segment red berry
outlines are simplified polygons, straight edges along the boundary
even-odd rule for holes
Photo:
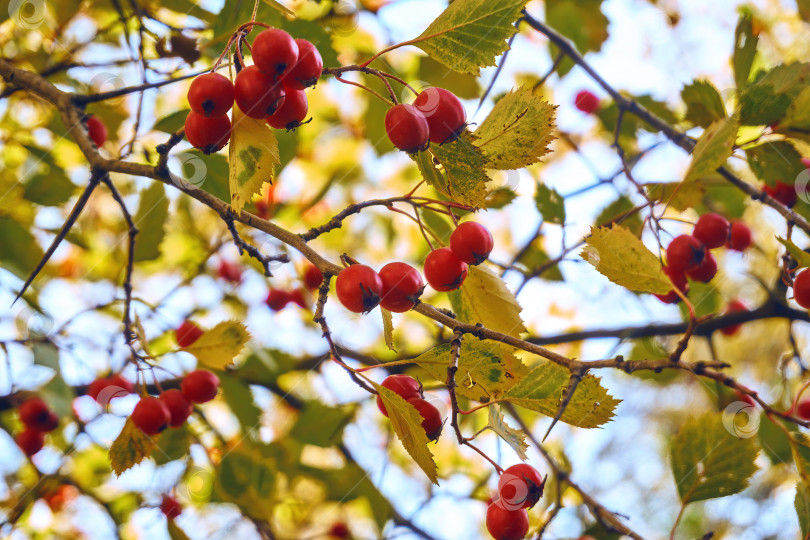
[[[468,268],[467,264],[458,258],[450,248],[444,247],[432,251],[426,258],[424,264],[424,273],[426,279],[433,289],[445,292],[455,290],[459,288],[466,277]]]
[[[466,121],[466,112],[460,100],[451,92],[443,88],[431,87],[422,91],[417,97],[413,104],[426,118],[429,128],[429,138],[432,143],[439,144],[455,139],[458,133],[464,129]]]
[[[309,309],[309,302],[303,290],[299,288],[300,289],[295,289],[289,292],[290,302],[295,304],[304,309]]]
[[[133,392],[133,385],[131,382],[120,375],[116,374],[106,378],[97,378],[88,386],[87,395],[91,396],[98,403],[102,405],[107,405],[113,399],[119,397],[123,397]]]
[[[172,520],[178,517],[182,512],[182,507],[180,503],[174,498],[168,495],[163,494],[160,509],[167,518],[167,519]]]
[[[810,397],[806,397],[797,403],[796,412],[797,416],[805,420],[810,420]]]
[[[323,274],[318,268],[310,263],[307,263],[303,273],[302,280],[306,288],[310,290],[314,290],[319,288],[323,281]]]
[[[285,31],[273,28],[262,31],[255,38],[252,47],[252,54],[255,65],[263,72],[272,78],[270,82],[280,80],[285,74],[290,69],[298,62],[299,49],[295,40]]]
[[[677,288],[685,294],[688,292],[688,282],[685,274],[677,271],[665,265],[662,270],[670,279]],[[656,294],[655,296],[664,303],[675,304],[679,303],[681,299],[674,290],[670,290],[667,294],[663,295]]]
[[[500,476],[498,485],[499,499],[504,507],[511,510],[521,508],[530,509],[538,502],[543,493],[544,481],[539,472],[528,464],[517,464],[506,469]]]
[[[793,185],[784,183],[777,181],[776,186],[764,186],[763,191],[776,200],[789,208],[793,207],[797,201],[798,195]]]
[[[193,411],[193,405],[183,394],[179,389],[170,389],[161,393],[159,397],[160,401],[165,405],[169,413],[170,417],[169,425],[172,427],[178,427],[184,424]]]
[[[108,134],[106,127],[102,121],[97,116],[90,115],[86,120],[87,127],[89,136],[98,148],[102,147],[107,140]]]
[[[110,384],[107,378],[97,378],[89,385],[87,390],[87,394],[95,400],[98,401],[98,397],[101,392]]]
[[[428,144],[429,136],[429,130],[428,123],[423,114],[412,105],[400,104],[393,107],[386,113],[385,122],[385,128],[390,141],[399,149],[409,152],[415,152],[423,148]]]
[[[703,261],[697,267],[685,273],[691,279],[695,281],[708,282],[716,275],[718,269],[717,262],[713,255],[708,251],[706,251]]]
[[[731,224],[730,237],[727,246],[730,249],[738,251],[745,251],[752,243],[752,235],[751,231],[747,225],[741,221],[736,221]]]
[[[599,98],[591,92],[587,90],[583,90],[578,92],[575,99],[575,105],[579,110],[588,114],[591,114],[597,111],[599,107]]]
[[[20,420],[26,427],[40,431],[46,431],[42,428],[49,423],[49,418],[51,411],[47,404],[41,399],[37,397],[31,397],[23,402],[18,409]]]
[[[234,102],[234,86],[226,76],[211,72],[198,76],[192,81],[187,94],[188,101],[192,110],[207,117],[213,117],[225,115],[231,108]]]
[[[207,370],[201,369],[197,369],[187,374],[181,382],[181,390],[184,396],[193,403],[205,403],[215,398],[217,394],[220,382],[218,377],[213,373]]]
[[[286,88],[296,90],[302,90],[308,87],[315,85],[321,75],[323,67],[322,58],[316,46],[307,40],[298,38],[294,40],[298,47],[298,58],[296,63],[287,73],[282,81]]]
[[[217,271],[219,277],[231,283],[235,284],[240,282],[242,272],[240,266],[225,259],[221,259]]]
[[[50,432],[57,428],[59,424],[59,417],[55,413],[50,411],[48,417],[45,422],[38,426],[38,429],[44,433]]]
[[[684,272],[697,268],[703,260],[707,251],[702,243],[691,235],[680,235],[672,240],[666,251],[668,265],[674,270]]]
[[[356,264],[343,269],[336,278],[336,291],[338,298],[344,307],[350,311],[357,313],[365,313],[370,311],[379,304],[383,288],[382,281],[379,275],[370,266]]]
[[[15,439],[16,443],[27,456],[32,456],[41,450],[44,445],[44,435],[42,432],[30,427],[28,427],[16,435]]]
[[[308,104],[305,91],[301,90],[287,89],[284,101],[274,114],[266,118],[267,123],[274,128],[291,130],[299,126],[307,116],[308,108]]]
[[[140,429],[145,435],[157,435],[168,426],[171,418],[169,411],[165,404],[157,398],[151,396],[147,396],[142,398],[136,405],[131,415],[131,419],[134,425]]]
[[[730,232],[730,223],[722,216],[715,213],[707,213],[700,216],[695,225],[692,236],[703,243],[706,247],[711,249],[720,247],[726,244],[728,240]]]
[[[221,149],[228,143],[231,133],[231,123],[229,118],[225,115],[212,117],[208,118],[191,110],[187,116],[185,123],[185,133],[188,140],[191,145],[200,150],[205,154],[210,154]]]
[[[738,300],[732,300],[728,305],[725,311],[725,314],[735,313],[748,311],[747,305]],[[736,334],[739,330],[742,324],[736,324],[736,325],[724,327],[719,330],[725,335],[730,336]]]
[[[286,291],[281,289],[271,288],[268,293],[266,300],[266,304],[274,311],[281,311],[290,301],[290,294]]]
[[[113,397],[119,397],[119,396],[132,393],[134,389],[133,383],[119,374],[114,374],[108,378],[109,386],[115,386],[119,391]]]
[[[255,66],[247,66],[237,76],[235,80],[235,100],[241,111],[253,118],[262,119],[273,114],[283,104],[285,97],[284,86],[279,82],[274,82],[273,78],[261,71]]]
[[[424,282],[418,270],[403,262],[393,262],[384,266],[379,273],[383,285],[382,296],[380,303],[381,307],[390,311],[400,313],[408,311],[414,307],[424,289]]]
[[[486,525],[489,532],[495,540],[519,540],[523,539],[528,531],[529,523],[527,511],[523,509],[513,510],[509,510],[499,505],[499,500],[489,505],[486,516]]]
[[[436,440],[441,434],[443,423],[440,413],[437,408],[427,401],[421,398],[417,397],[406,400],[417,409],[423,419],[421,424],[429,440]]]
[[[399,374],[388,376],[380,385],[393,391],[406,400],[422,397],[422,388],[419,382],[415,379],[407,375]],[[388,417],[388,413],[386,408],[378,394],[376,399],[377,405],[384,416]]]
[[[453,232],[450,237],[450,248],[457,257],[467,264],[476,265],[486,260],[493,248],[494,244],[493,238],[488,229],[476,222],[467,221],[459,225]]]
[[[800,306],[806,309],[810,309],[810,270],[805,269],[798,273],[798,274],[794,279],[793,289],[794,299]]]
[[[339,522],[335,522],[330,528],[328,534],[332,537],[340,539],[346,539],[350,537],[350,531],[346,524]]]
[[[198,325],[193,322],[186,320],[174,331],[176,340],[178,344],[181,348],[189,347],[201,337],[204,332]]]
[[[808,168],[810,168],[810,158],[801,158],[800,160],[803,165]]]

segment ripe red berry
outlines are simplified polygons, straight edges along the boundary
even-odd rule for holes
[[[725,311],[725,314],[735,313],[748,311],[746,304],[737,299],[730,301]],[[728,326],[720,329],[720,332],[725,335],[730,336],[736,334],[739,330],[742,324],[737,324],[732,326]]]
[[[509,510],[500,505],[498,501],[489,505],[486,516],[486,525],[489,532],[495,540],[519,540],[523,539],[528,531],[529,523],[527,511],[523,509],[513,510]]]
[[[455,290],[459,288],[467,275],[468,268],[467,264],[458,258],[450,248],[444,247],[432,251],[426,258],[424,264],[424,273],[426,279],[433,289],[437,291],[444,292]]]
[[[793,289],[794,299],[800,306],[806,309],[810,309],[810,270],[805,269],[799,272],[794,279]]]
[[[591,92],[587,90],[583,90],[578,92],[575,98],[575,105],[579,110],[588,114],[591,114],[597,111],[599,107],[599,98]]]
[[[290,301],[290,296],[288,292],[281,289],[271,288],[268,293],[266,300],[266,304],[274,311],[281,311]]]
[[[318,268],[310,263],[307,264],[303,272],[302,280],[306,288],[310,290],[314,290],[319,288],[323,281],[323,274]]]
[[[387,377],[380,385],[393,391],[406,400],[422,397],[422,388],[419,382],[412,377],[402,374],[395,374]],[[387,409],[378,394],[376,400],[377,406],[384,416],[388,417]]]
[[[109,377],[95,379],[88,387],[87,394],[102,405],[107,405],[114,398],[123,397],[132,393],[134,387],[132,383],[120,375],[116,374]]]
[[[169,411],[165,404],[157,398],[151,396],[147,396],[142,398],[136,405],[131,415],[131,419],[134,425],[140,429],[145,435],[157,435],[168,426],[171,418]]]
[[[178,344],[181,348],[189,347],[201,337],[204,332],[198,325],[193,322],[186,320],[174,331],[176,340]]]
[[[181,382],[181,390],[184,396],[193,403],[205,403],[215,398],[217,394],[220,383],[219,378],[213,373],[207,370],[201,369],[197,369],[187,374]]]
[[[295,289],[289,292],[289,301],[297,305],[303,309],[309,309],[309,302],[303,290],[299,288],[300,289]]]
[[[695,225],[692,236],[702,242],[709,249],[717,248],[725,245],[728,240],[730,232],[730,225],[726,218],[716,213],[707,213],[700,216]]]
[[[212,117],[208,118],[191,110],[187,116],[185,123],[185,133],[188,140],[191,145],[200,150],[205,154],[210,154],[221,149],[228,143],[231,133],[231,123],[229,118],[225,115]]]
[[[231,283],[235,284],[240,282],[242,272],[240,267],[236,264],[225,259],[221,259],[217,271],[219,277]]]
[[[279,82],[275,82],[271,76],[261,71],[255,66],[247,66],[237,76],[235,80],[235,100],[241,111],[253,118],[262,119],[275,113],[283,104],[285,97],[285,91],[283,85]]]
[[[321,55],[315,45],[304,39],[299,38],[294,40],[298,47],[298,59],[294,66],[290,68],[282,81],[286,88],[296,90],[302,90],[308,87],[315,85],[320,77],[323,69],[323,63]]]
[[[393,107],[386,113],[385,122],[386,132],[391,142],[399,149],[408,152],[415,152],[425,147],[429,139],[429,130],[428,123],[423,114],[412,105],[400,104]]]
[[[43,426],[48,424],[51,411],[47,404],[41,399],[37,397],[31,397],[23,402],[18,409],[20,420],[25,426],[40,431],[44,431]]]
[[[403,262],[393,262],[384,266],[379,273],[383,286],[381,299],[380,303],[381,307],[390,311],[400,313],[408,311],[414,307],[425,286],[421,275],[415,268]]]
[[[193,411],[193,405],[183,394],[179,389],[169,389],[160,394],[159,399],[166,407],[170,416],[169,426],[173,427],[178,427],[184,424]]]
[[[117,388],[118,392],[113,397],[118,397],[123,395],[127,395],[132,393],[134,389],[133,383],[119,374],[112,374],[108,379],[109,385]]]
[[[343,269],[336,278],[336,292],[339,300],[344,307],[350,311],[357,313],[365,313],[370,311],[379,304],[383,286],[380,276],[370,266],[356,264]]]
[[[810,420],[810,395],[809,397],[805,397],[797,403],[796,412],[797,416],[805,420]]]
[[[340,522],[336,522],[330,527],[329,532],[329,536],[339,539],[346,539],[350,537],[350,531],[348,527],[345,523]]]
[[[281,106],[277,109],[275,113],[266,118],[267,123],[274,128],[291,130],[299,126],[307,116],[308,108],[308,104],[305,91],[301,90],[287,89],[286,96]]]
[[[450,248],[457,257],[467,264],[476,265],[487,259],[494,246],[494,242],[492,236],[486,227],[475,222],[467,221],[459,225],[453,232],[450,237]]]
[[[417,397],[406,400],[417,409],[423,419],[421,424],[429,440],[436,440],[441,434],[443,423],[440,413],[437,408],[427,401],[421,398]]]
[[[706,251],[703,261],[697,267],[685,273],[691,279],[695,281],[708,282],[716,275],[718,268],[717,262],[714,256],[708,251]]]
[[[271,82],[280,80],[297,62],[299,54],[298,44],[288,33],[280,29],[273,28],[262,31],[255,38],[252,47],[252,56],[257,69],[272,77]]]
[[[741,221],[736,221],[731,224],[730,233],[730,237],[727,246],[730,249],[738,251],[745,251],[752,243],[752,234],[750,228]]]
[[[15,440],[17,444],[27,456],[32,456],[41,450],[44,445],[44,435],[42,432],[30,427],[26,427],[25,429],[16,435]]]
[[[763,187],[763,191],[776,200],[787,207],[790,208],[796,204],[798,197],[796,190],[793,185],[783,183],[778,181],[775,186],[769,186],[767,185]]]
[[[677,288],[685,294],[688,292],[688,284],[686,276],[684,273],[677,271],[665,265],[662,270],[670,279]],[[655,296],[664,303],[675,304],[679,303],[681,299],[674,290],[670,290],[667,294],[663,295],[656,294]]]
[[[106,127],[102,121],[97,116],[90,115],[86,120],[87,127],[89,136],[98,148],[102,147],[107,140],[108,134]]]
[[[429,128],[429,138],[432,143],[441,144],[455,139],[459,132],[464,129],[466,121],[466,112],[461,102],[456,95],[446,89],[435,87],[429,87],[419,94],[413,104],[426,118]]]
[[[517,464],[506,469],[499,478],[498,488],[500,504],[510,510],[521,508],[530,509],[538,502],[543,493],[544,487],[544,481],[539,472],[528,464]]]
[[[211,72],[198,76],[192,81],[187,94],[188,101],[192,110],[207,117],[213,117],[225,115],[231,108],[234,102],[234,86],[228,78],[220,74]]]
[[[680,235],[672,240],[666,251],[668,265],[674,270],[684,272],[697,268],[703,260],[707,251],[702,243],[691,235]]]
[[[180,503],[173,497],[164,494],[160,505],[160,509],[167,518],[167,519],[172,520],[178,517],[182,512],[182,507]]]

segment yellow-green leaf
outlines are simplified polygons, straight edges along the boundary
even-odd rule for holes
[[[272,8],[280,12],[286,17],[290,19],[294,19],[296,17],[294,12],[289,9],[285,6],[275,0],[262,0]]]
[[[239,353],[251,337],[243,323],[236,321],[224,321],[207,331],[190,346],[182,349],[194,355],[205,366],[217,369],[222,369],[233,362],[235,356]]]
[[[156,445],[155,441],[135,426],[131,419],[128,418],[122,430],[110,447],[109,454],[111,467],[115,474],[120,476],[123,472],[138,464],[145,458],[149,456]]]
[[[554,138],[553,134],[556,107],[534,94],[530,88],[523,87],[509,93],[498,101],[492,111],[475,131],[478,140],[474,142],[483,152],[488,161],[487,166],[496,169],[519,169],[535,163],[549,151],[548,146]]]
[[[810,267],[810,253],[807,252],[801,249],[790,240],[777,236],[777,240],[786,247],[789,253],[798,264],[799,269],[800,268]]]
[[[645,189],[649,197],[655,201],[661,201],[669,207],[679,211],[683,211],[696,206],[701,203],[706,190],[703,181],[699,182],[670,182],[645,184]]]
[[[160,254],[160,244],[164,237],[164,225],[168,216],[169,201],[166,197],[163,183],[154,182],[141,192],[139,206],[137,212],[133,217],[133,221],[139,232],[136,238],[134,256],[135,261],[144,261],[156,259]]]
[[[188,536],[179,527],[174,520],[168,520],[168,531],[170,540],[190,540]]]
[[[391,312],[381,307],[380,309],[383,323],[384,335],[386,346],[392,351],[396,352],[396,348],[394,343],[393,332],[393,320]]]
[[[802,130],[806,130],[810,129],[810,87],[805,87],[791,103],[788,108],[784,118],[779,123],[779,130],[782,131],[792,128]]]
[[[660,261],[637,237],[628,230],[616,224],[612,228],[606,227],[591,228],[591,236],[586,238],[587,246],[579,253],[582,258],[595,267],[597,271],[613,282],[630,290],[658,294],[666,294],[673,286],[662,270]]]
[[[433,155],[427,151],[420,151],[410,155],[415,162],[424,180],[438,192],[448,197],[451,197],[448,187],[447,181],[440,171],[436,169],[433,160]]]
[[[712,174],[715,170],[724,165],[727,160],[732,154],[738,128],[738,122],[736,117],[732,117],[713,122],[703,133],[699,139],[692,153],[692,161],[684,180],[686,182],[693,181]]]
[[[746,86],[754,59],[756,55],[758,41],[758,37],[753,30],[753,24],[751,12],[741,14],[735,32],[735,43],[732,61],[738,93]]]
[[[727,117],[725,106],[718,91],[710,81],[703,79],[697,79],[683,88],[681,92],[681,97],[687,107],[685,118],[696,125],[706,128],[713,122]]]
[[[807,538],[810,533],[810,486],[804,481],[797,482],[796,493],[794,500],[794,504],[799,522],[802,538]]]
[[[478,137],[466,129],[455,141],[439,145],[432,145],[430,150],[445,170],[447,190],[451,198],[457,202],[475,207],[483,206],[487,193],[486,184],[490,180],[485,171],[488,163],[481,150],[475,144]]]
[[[449,297],[454,311],[459,321],[474,324],[480,323],[488,328],[515,337],[519,337],[521,333],[527,331],[520,315],[522,309],[515,297],[501,278],[482,266],[470,266],[468,274],[459,290],[450,293]]]
[[[500,410],[500,406],[496,404],[488,406],[489,414],[489,418],[487,426],[490,429],[503,439],[516,453],[521,460],[526,461],[528,458],[526,452],[528,445],[525,440],[525,434],[520,430],[513,428],[507,424],[503,415]]]
[[[231,205],[234,211],[238,213],[251,199],[253,195],[260,193],[263,183],[272,182],[275,173],[274,166],[280,163],[277,139],[269,125],[263,119],[256,119],[246,116],[237,106],[233,110],[233,128],[230,143],[229,153],[230,170],[229,177],[231,200]]]

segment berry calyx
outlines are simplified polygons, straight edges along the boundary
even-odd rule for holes
[[[668,265],[674,270],[681,272],[685,272],[697,268],[702,262],[707,251],[704,245],[698,240],[690,235],[681,235],[674,238],[667,248],[666,252]]]
[[[494,246],[494,242],[491,234],[486,227],[476,222],[469,221],[459,224],[450,237],[450,248],[459,259],[468,264],[475,265],[482,263],[490,254]]]
[[[432,251],[426,258],[424,264],[424,273],[426,279],[433,289],[437,291],[444,292],[455,290],[460,287],[467,275],[468,268],[467,264],[457,257],[450,248],[444,247]]]
[[[42,432],[30,427],[27,427],[15,436],[15,441],[25,455],[32,456],[41,450],[44,445],[44,435]]]
[[[745,303],[735,299],[735,300],[730,301],[724,313],[728,314],[748,311],[748,308]],[[742,324],[737,324],[735,325],[729,326],[721,328],[720,331],[723,335],[730,336],[736,334],[739,330]]]
[[[302,276],[302,280],[306,288],[310,290],[315,290],[320,287],[323,281],[323,274],[318,268],[310,263],[307,263]]]
[[[183,395],[190,401],[194,403],[205,403],[215,398],[219,389],[220,381],[218,377],[213,373],[207,370],[201,369],[197,369],[187,374],[181,382],[181,390]]]
[[[279,82],[274,81],[273,77],[265,73],[255,66],[247,66],[237,75],[234,86],[235,90],[235,100],[241,111],[252,118],[263,119],[275,113],[283,104],[286,95],[283,85]]]
[[[431,87],[422,91],[417,97],[413,104],[426,118],[429,129],[429,138],[432,143],[441,144],[455,139],[459,132],[463,130],[466,124],[466,112],[461,102],[457,96],[444,88]]]
[[[777,181],[776,186],[769,186],[767,185],[762,188],[764,192],[779,202],[789,208],[791,208],[796,204],[798,197],[796,190],[793,185]]]
[[[20,420],[26,427],[40,431],[46,431],[42,428],[48,424],[51,411],[47,404],[41,398],[35,397],[31,397],[23,402],[18,409]]]
[[[403,262],[393,262],[384,266],[379,273],[383,285],[380,306],[390,311],[400,313],[408,311],[415,306],[425,287],[422,277],[416,269]]]
[[[802,307],[806,309],[810,309],[810,270],[805,269],[798,273],[794,279],[793,290],[794,300]]]
[[[131,415],[131,419],[134,425],[140,429],[145,434],[150,436],[159,434],[168,426],[171,419],[169,411],[165,404],[157,398],[151,396],[147,396],[142,398],[136,405]]]
[[[189,347],[201,337],[204,332],[198,325],[191,321],[186,320],[174,331],[175,337],[178,344],[181,348]]]
[[[717,262],[714,256],[708,251],[707,251],[701,263],[695,268],[685,273],[691,280],[702,282],[709,282],[716,275],[718,268]]]
[[[169,520],[173,520],[179,516],[182,512],[182,507],[180,503],[173,497],[164,494],[161,501],[160,508],[162,512]]]
[[[427,401],[419,397],[406,400],[414,406],[423,418],[421,425],[425,431],[429,440],[436,440],[441,434],[443,423],[440,413],[437,408]]]
[[[730,224],[725,217],[715,213],[707,213],[700,216],[697,221],[693,230],[692,236],[702,242],[707,248],[712,249],[725,245],[729,238],[730,232]]]
[[[295,40],[284,30],[272,28],[260,32],[254,40],[252,47],[252,54],[254,62],[258,69],[271,77],[271,83],[280,80],[285,74],[290,69],[297,63],[299,55],[299,47]]]
[[[291,130],[301,125],[307,114],[308,110],[308,103],[306,94],[303,90],[287,89],[286,96],[281,106],[277,109],[275,113],[266,118],[267,123],[274,128]]]
[[[339,273],[336,279],[336,292],[339,300],[344,307],[350,311],[357,313],[365,313],[370,311],[379,304],[383,289],[382,281],[378,273],[366,265],[355,264],[344,269]]]
[[[298,47],[298,57],[295,65],[290,68],[282,81],[285,87],[294,90],[303,90],[308,87],[315,85],[320,77],[323,69],[323,63],[322,58],[317,48],[310,41],[299,38],[294,40]]]
[[[91,115],[87,117],[86,122],[89,136],[96,146],[100,148],[104,145],[108,137],[108,133],[105,125],[98,117]]]
[[[228,143],[231,133],[231,123],[229,118],[224,115],[221,116],[207,117],[192,110],[187,116],[185,122],[185,131],[186,137],[191,145],[200,150],[205,154],[210,154],[221,149]]]
[[[193,405],[183,394],[179,389],[170,389],[161,393],[158,399],[166,406],[170,416],[169,427],[178,427],[184,424],[191,414],[193,410]]]
[[[727,248],[738,251],[745,251],[752,243],[752,234],[750,228],[741,221],[736,221],[731,224],[729,241],[727,243]]]
[[[496,540],[519,540],[523,539],[528,531],[529,523],[527,511],[523,509],[513,510],[509,510],[500,505],[498,500],[488,506],[486,516],[486,527],[491,536]]]
[[[241,268],[236,264],[225,259],[221,259],[217,269],[217,273],[219,277],[231,283],[237,284],[237,283],[241,282],[242,274]]]
[[[664,273],[668,276],[678,290],[682,291],[684,295],[688,292],[688,284],[686,276],[683,272],[677,271],[665,265],[662,269]],[[679,303],[682,300],[674,290],[670,290],[667,294],[663,295],[657,294],[654,296],[664,303],[675,304]]]
[[[543,493],[544,487],[544,480],[536,469],[527,464],[517,464],[506,469],[499,478],[498,488],[500,504],[508,509],[516,509],[521,508],[530,509],[538,502]]]
[[[234,86],[228,78],[217,73],[208,73],[195,77],[190,86],[187,95],[191,110],[206,117],[224,116],[232,107],[234,102]]]
[[[578,92],[575,98],[575,107],[586,114],[592,114],[598,110],[600,101],[596,95],[587,90],[583,90]]]
[[[268,293],[266,300],[266,303],[270,309],[277,312],[283,309],[290,301],[290,294],[286,291],[281,289],[271,288]]]
[[[328,533],[331,537],[339,539],[346,539],[350,537],[350,531],[348,527],[345,523],[341,522],[335,522],[330,528]]]
[[[406,400],[414,398],[419,398],[423,397],[421,384],[415,378],[402,374],[395,374],[387,377],[380,385],[393,391]],[[379,394],[376,399],[377,406],[384,416],[388,417],[388,412]]]
[[[398,149],[411,153],[418,151],[426,147],[429,140],[429,128],[427,120],[421,112],[412,105],[406,104],[400,104],[393,107],[386,113],[385,122],[386,132],[390,140]]]

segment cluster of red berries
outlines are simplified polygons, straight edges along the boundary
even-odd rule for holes
[[[544,480],[536,469],[526,464],[518,464],[508,468],[501,473],[498,484],[498,498],[489,504],[486,516],[486,525],[489,532],[495,540],[522,540],[528,531],[529,523],[527,510],[532,508],[539,500],[543,493],[544,487]]]
[[[44,445],[44,435],[58,427],[59,421],[58,417],[40,397],[31,397],[22,402],[18,408],[19,417],[25,428],[15,436],[16,443],[27,456],[32,456],[41,450]]]
[[[410,153],[426,149],[430,143],[441,144],[454,140],[466,126],[466,113],[460,100],[455,94],[443,88],[429,87],[418,94],[413,104],[397,104],[388,111],[385,118],[385,127],[387,135],[396,148]]]
[[[220,382],[218,377],[212,372],[202,369],[197,369],[184,376],[181,382],[181,388],[162,391],[159,397],[147,396],[142,397],[135,407],[131,415],[131,419],[134,425],[147,435],[157,435],[167,427],[178,427],[184,424],[193,410],[193,403],[204,403],[214,399],[218,392]]]
[[[267,294],[266,303],[270,309],[277,312],[283,309],[290,303],[294,303],[304,309],[309,309],[309,303],[307,300],[305,291],[301,288],[291,290],[287,290],[276,288],[271,288]],[[308,264],[302,274],[302,281],[307,290],[313,291],[319,288],[323,280],[323,275],[319,269],[312,264]]]
[[[407,375],[399,375],[388,376],[380,385],[398,394],[409,403],[414,406],[423,418],[421,425],[430,440],[437,440],[441,433],[443,425],[443,421],[440,413],[436,407],[424,399],[421,384],[415,379]],[[388,412],[380,396],[378,394],[376,401],[378,408],[385,417],[389,417]]]
[[[251,46],[254,65],[245,67],[239,72],[233,84],[228,78],[213,72],[196,77],[189,87],[188,98],[191,110],[185,121],[186,136],[192,145],[207,154],[221,149],[228,142],[231,132],[231,123],[227,113],[235,102],[247,116],[258,119],[265,119],[269,125],[277,129],[293,129],[301,124],[308,112],[308,103],[304,90],[316,83],[321,74],[323,66],[321,55],[312,43],[304,39],[294,39],[285,31],[273,28],[259,32]]]
[[[667,263],[663,270],[677,288],[685,294],[688,290],[687,277],[695,281],[708,282],[717,274],[717,261],[709,250],[724,246],[735,251],[745,251],[752,243],[752,234],[750,228],[741,221],[730,222],[717,213],[707,213],[700,216],[691,235],[681,235],[674,238],[666,249]],[[679,303],[680,297],[672,290],[664,295],[655,296],[664,303]]]

